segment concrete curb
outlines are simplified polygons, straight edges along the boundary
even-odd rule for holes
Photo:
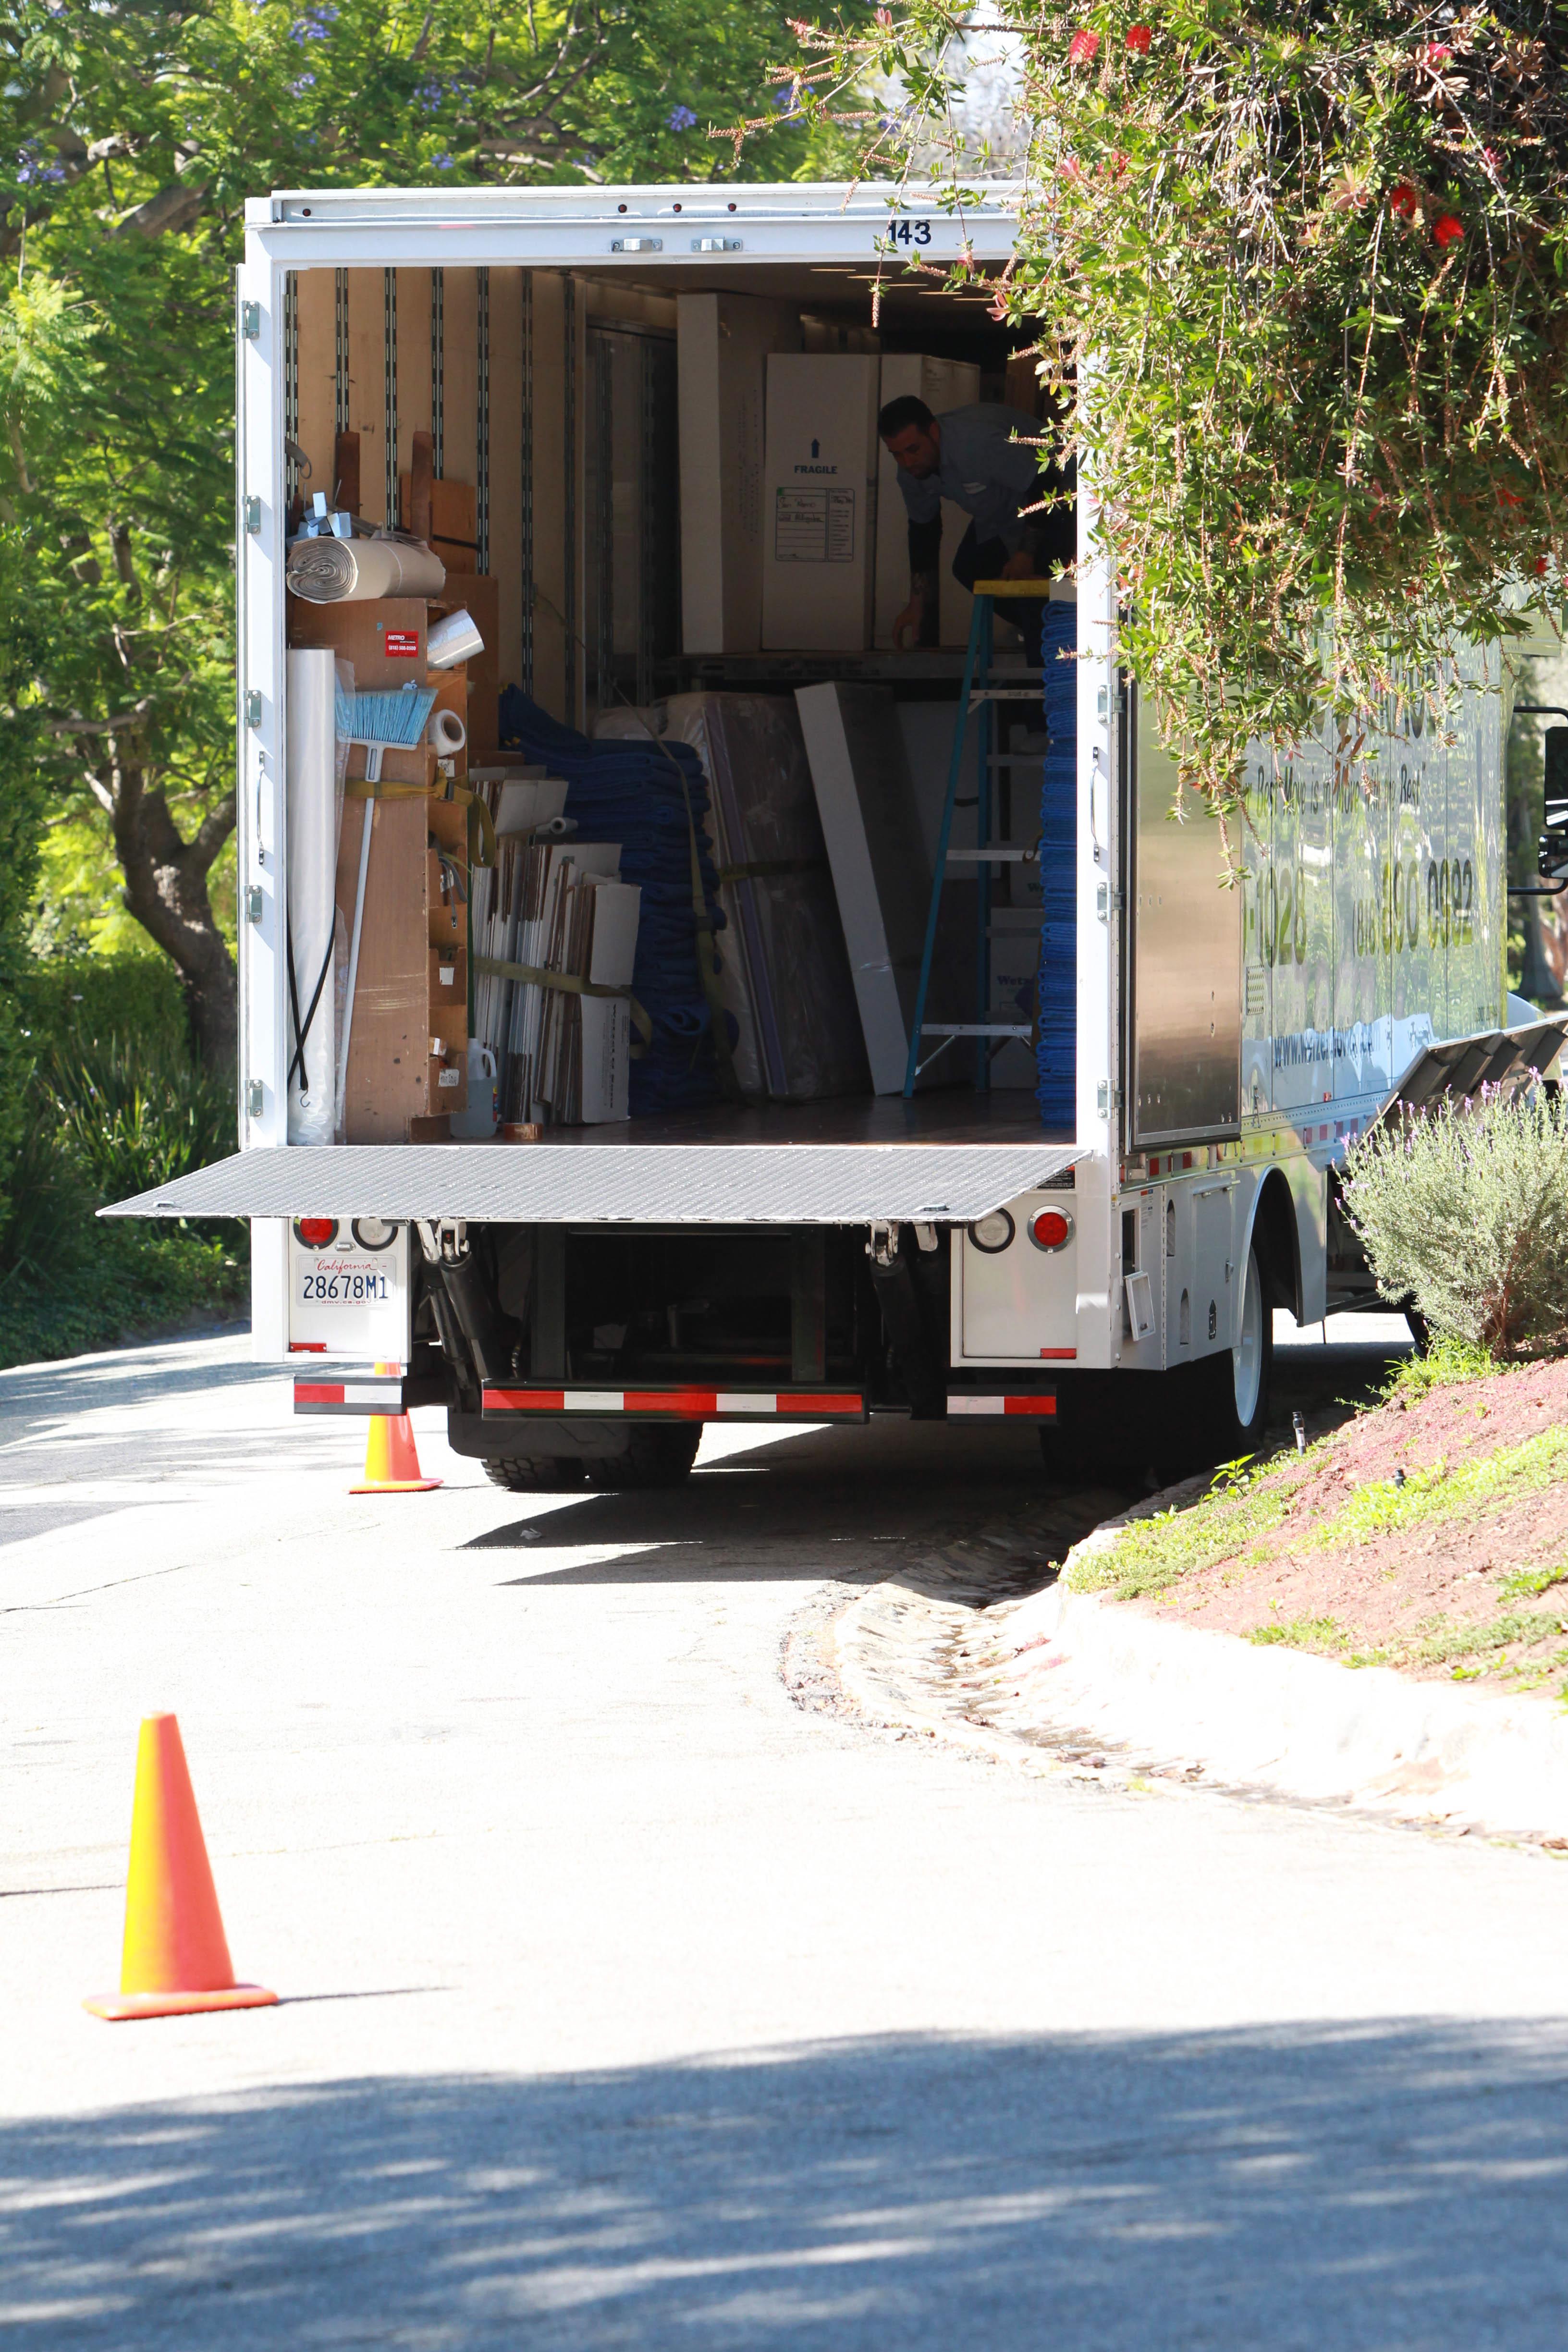
[[[1469,1689],[1408,1680],[1391,1669],[1350,1670],[1332,1662],[1189,1626],[1057,1583],[1018,1602],[979,1612],[921,1580],[884,1583],[849,1604],[836,1625],[837,1664],[846,1694],[871,1719],[899,1721],[994,1756],[1079,1761],[1086,1746],[1116,1750],[1118,1765],[1391,1818],[1533,1839],[1568,1839],[1568,1718],[1545,1703],[1501,1699]],[[1128,1521],[1170,1507],[1207,1484],[1195,1480],[1104,1523],[1068,1552],[1063,1567],[1109,1550]]]

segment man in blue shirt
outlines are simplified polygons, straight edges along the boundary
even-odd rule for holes
[[[907,394],[886,404],[879,416],[879,433],[898,466],[898,481],[908,515],[911,595],[894,623],[894,646],[936,642],[942,499],[952,500],[973,517],[951,569],[966,590],[981,578],[1041,578],[1076,559],[1076,522],[1071,506],[1052,506],[1037,514],[1024,511],[1074,488],[1074,469],[1042,466],[1042,425],[1026,413],[995,402],[963,407],[936,417],[920,398]],[[1039,604],[1021,601],[998,607],[997,617],[1012,622],[1030,647],[1037,647]]]

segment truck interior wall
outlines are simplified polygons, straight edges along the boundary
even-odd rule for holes
[[[355,486],[343,472],[357,456],[357,509],[366,522],[409,527],[416,436],[428,436],[434,471],[431,541],[448,570],[448,601],[469,602],[488,643],[468,675],[471,757],[498,756],[494,694],[516,683],[553,719],[592,734],[602,716],[693,688],[766,693],[793,707],[795,684],[824,677],[852,646],[762,652],[768,366],[778,356],[873,365],[869,408],[919,378],[935,402],[1005,398],[1037,415],[1032,360],[1009,361],[990,324],[958,311],[932,328],[931,296],[879,331],[847,312],[867,302],[861,279],[815,270],[784,291],[684,290],[553,269],[326,268],[296,272],[289,281],[289,484],[303,507],[321,490],[335,504]],[[904,677],[888,665],[891,614],[906,593],[902,518],[877,510],[897,489],[883,453],[872,446],[857,529],[863,566],[879,557],[866,592],[865,670],[842,673],[876,681],[912,787],[920,893],[929,888],[957,717],[957,669],[972,600],[945,578],[965,517],[945,517],[942,656]],[[1024,939],[1032,921],[1024,868],[994,875],[992,1005],[934,1002],[929,1010],[963,1019],[1018,1017]],[[945,892],[936,976],[970,994],[976,884],[963,874]],[[1011,1042],[995,1056],[991,1081],[1027,1118],[1035,1076],[1030,1047]],[[971,730],[962,766],[952,845],[973,846],[976,742]],[[1008,814],[1004,779],[994,835],[1031,842],[1037,829],[1028,789]],[[967,1087],[973,1072],[967,1046],[935,1073],[939,1086]],[[431,923],[447,908],[447,886],[433,869],[420,883]],[[331,643],[317,622],[291,625],[291,643]],[[422,1024],[412,982],[399,1015],[411,1038]],[[998,642],[1026,658],[1008,630]]]

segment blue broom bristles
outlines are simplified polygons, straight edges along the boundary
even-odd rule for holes
[[[344,730],[352,740],[403,746],[416,745],[422,740],[428,717],[436,700],[437,689],[410,683],[397,689],[355,693],[349,700],[352,706],[349,725]]]

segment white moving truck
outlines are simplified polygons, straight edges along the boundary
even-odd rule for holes
[[[1170,822],[1173,772],[1116,658],[1116,606],[1085,492],[1078,513],[1076,779],[1047,856],[1068,918],[1050,929],[1042,980],[1068,1007],[1067,1063],[1046,1125],[1026,1045],[957,1046],[912,1094],[873,1092],[869,1068],[821,1094],[765,1078],[671,1110],[637,1105],[629,1119],[452,1141],[444,1109],[480,1089],[458,1004],[437,1028],[437,990],[473,999],[465,911],[486,853],[465,801],[549,772],[508,751],[496,694],[509,685],[595,741],[668,726],[674,705],[805,729],[829,842],[847,811],[869,846],[858,886],[835,853],[834,986],[859,985],[868,937],[905,986],[910,950],[898,898],[924,906],[963,672],[947,597],[940,643],[900,652],[875,643],[878,451],[866,441],[877,355],[921,357],[991,398],[1021,396],[984,286],[1011,252],[1015,191],[998,186],[958,213],[904,189],[722,185],[298,193],[250,203],[238,292],[237,645],[241,1036],[239,1152],[121,1210],[252,1219],[256,1349],[295,1366],[300,1410],[372,1411],[443,1401],[454,1442],[508,1486],[661,1483],[684,1474],[704,1420],[855,1421],[878,1412],[1026,1416],[1071,1464],[1124,1446],[1133,1463],[1240,1454],[1258,1438],[1267,1407],[1272,1307],[1309,1324],[1370,1288],[1333,1198],[1333,1168],[1397,1087],[1467,1087],[1556,1050],[1557,1030],[1505,1033],[1505,903],[1499,695],[1468,691],[1447,748],[1412,699],[1254,766],[1234,888],[1205,813]],[[410,1012],[365,920],[354,1034],[360,1103],[335,1142],[289,1141],[301,976],[289,977],[290,647],[346,653],[360,688],[433,681],[468,731],[457,759],[418,754],[397,795],[348,786],[335,889],[349,916],[357,844],[407,882]],[[1005,845],[981,927],[1014,960],[1038,931],[1039,653],[1023,643],[996,656],[993,775],[966,774],[954,842]],[[371,526],[413,528],[447,567],[442,597],[315,606],[285,593],[287,548],[316,491]],[[831,482],[816,433],[796,487],[767,486],[769,360],[811,352],[845,360],[854,453]],[[782,649],[763,612],[799,607],[811,558],[862,568],[819,635]],[[463,673],[427,671],[423,630],[468,609],[487,645]],[[773,871],[765,857],[726,877],[719,964],[744,948],[734,890]],[[871,803],[885,783],[906,821],[876,842]],[[767,596],[768,566],[790,560],[789,598]],[[963,249],[981,282],[946,284]],[[948,1020],[987,1024],[949,993]]]

